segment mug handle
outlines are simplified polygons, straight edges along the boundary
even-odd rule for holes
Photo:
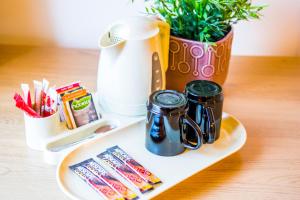
[[[210,144],[214,142],[216,137],[215,118],[214,120],[214,118],[213,109],[210,107],[204,107],[204,112],[205,112],[208,119],[207,120],[206,128],[205,133],[208,137],[206,143],[209,143]]]
[[[185,115],[182,122],[187,125],[194,129],[194,131],[197,137],[197,144],[193,144],[190,142],[185,138],[183,139],[183,143],[184,147],[194,150],[200,148],[203,142],[203,135],[201,130],[197,124],[187,115]],[[182,127],[182,133],[184,132]]]

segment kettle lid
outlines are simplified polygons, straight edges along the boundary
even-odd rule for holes
[[[110,30],[110,34],[114,35],[120,38],[127,40],[132,40],[145,39],[153,36],[159,32],[159,29],[155,20],[149,17],[143,16],[136,16],[132,17],[129,17],[125,19],[119,21],[112,26]]]

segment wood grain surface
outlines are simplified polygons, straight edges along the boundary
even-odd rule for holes
[[[186,180],[156,198],[156,200],[164,199],[168,200],[175,199],[260,199],[300,199],[300,58],[276,57],[233,57],[231,61],[229,75],[224,87],[225,94],[224,111],[233,114],[245,125],[248,135],[247,143],[240,151]],[[43,163],[43,153],[28,149],[25,142],[23,114],[15,108],[12,99],[14,92],[20,92],[20,84],[24,82],[32,84],[33,79],[47,78],[51,84],[60,85],[77,80],[81,80],[92,91],[96,89],[96,80],[98,56],[98,51],[92,50],[65,49],[28,47],[6,46],[0,46],[0,159],[0,199],[28,199],[32,200],[45,199],[68,199],[59,189],[55,177],[55,167]]]

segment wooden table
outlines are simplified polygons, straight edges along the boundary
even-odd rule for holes
[[[272,57],[232,57],[230,71],[225,87],[225,100],[224,111],[232,114],[242,121],[247,130],[248,138],[246,144],[240,151],[179,184],[155,199],[263,199],[300,199],[300,58]],[[67,198],[58,188],[55,177],[55,167],[43,163],[42,153],[28,149],[25,143],[23,116],[21,112],[15,108],[12,99],[14,92],[20,92],[20,83],[26,82],[32,84],[32,80],[46,78],[53,84],[60,85],[76,80],[81,80],[85,86],[92,90],[96,90],[96,78],[98,55],[98,51],[90,50],[43,48],[4,46],[0,46],[0,90],[1,94],[0,103],[1,107],[0,130],[0,198],[4,200],[13,199],[45,199],[54,200]]]

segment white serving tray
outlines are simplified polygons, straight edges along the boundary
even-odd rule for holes
[[[92,157],[97,160],[96,155],[115,145],[119,145],[123,149],[136,160],[147,168],[161,179],[163,183],[157,186],[154,190],[144,194],[139,193],[137,190],[131,187],[138,194],[141,199],[150,199],[156,196],[198,172],[229,156],[240,149],[246,143],[246,131],[243,125],[235,118],[229,114],[223,113],[221,132],[220,138],[213,144],[205,144],[200,149],[192,151],[188,150],[179,155],[171,157],[164,157],[152,154],[144,148],[145,140],[145,122],[144,120],[125,128],[111,131],[104,137],[94,139],[80,146],[68,154],[59,164],[57,170],[57,180],[60,188],[66,195],[72,199],[87,199],[85,200],[102,199],[99,195],[70,170],[69,166]],[[130,186],[127,182],[123,181],[126,185]],[[118,176],[122,181],[122,178]]]

